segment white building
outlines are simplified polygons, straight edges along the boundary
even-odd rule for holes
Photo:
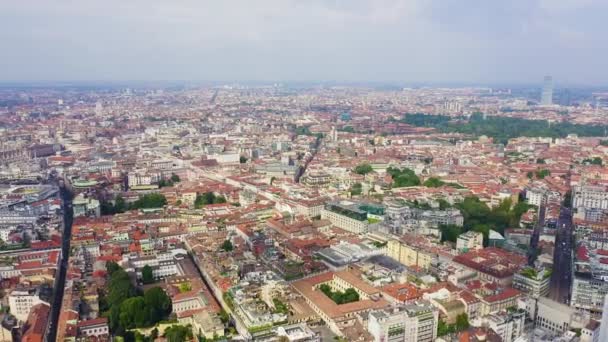
[[[599,209],[608,209],[608,188],[605,186],[574,186],[573,189],[573,208],[577,208],[581,207]]]
[[[537,299],[530,298],[529,300],[535,305],[529,305],[530,308],[529,317],[536,317],[536,327],[555,334],[562,334],[567,331],[574,328],[581,328],[581,329],[587,325],[589,321],[589,316],[577,311],[571,307],[544,297],[541,297]]]
[[[542,296],[546,296],[549,294],[551,273],[549,270],[543,269],[538,270],[531,268],[525,268],[514,275],[513,282],[513,287],[528,293],[533,297],[537,298]]]
[[[20,321],[24,322],[27,321],[28,316],[32,307],[40,303],[47,303],[40,299],[39,292],[36,288],[27,288],[25,287],[21,288],[17,287],[9,295],[9,305],[11,313]]]
[[[482,325],[489,327],[501,337],[503,342],[512,342],[516,341],[518,337],[522,336],[524,332],[525,312],[521,311],[521,312],[508,313],[503,311],[499,313],[484,316],[482,320]]]
[[[526,197],[527,201],[530,205],[534,205],[538,207],[539,207],[546,202],[547,198],[547,192],[545,189],[537,188],[531,188],[526,190]]]
[[[462,251],[467,251],[479,249],[483,248],[483,235],[481,232],[469,231],[458,236],[456,246],[457,250]]]
[[[101,215],[100,208],[100,202],[95,199],[90,197],[86,197],[85,198],[83,194],[79,194],[72,202],[73,208],[74,214],[73,212],[74,217],[88,216],[91,217],[98,217]]]
[[[321,218],[329,220],[334,226],[356,234],[366,233],[369,225],[366,212],[357,208],[351,202],[343,201],[345,202],[333,203],[328,203],[321,211]]]
[[[438,310],[429,303],[402,306],[370,312],[368,322],[368,331],[373,337],[373,342],[433,342],[436,338],[438,319]]]
[[[604,299],[608,292],[608,282],[590,275],[575,275],[573,278],[571,300],[570,306],[596,314],[600,313],[604,304]]]

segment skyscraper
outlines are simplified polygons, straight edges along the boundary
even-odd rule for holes
[[[553,83],[552,76],[545,76],[543,86],[541,100],[541,105],[545,106],[552,105],[553,103],[552,99],[553,95]]]

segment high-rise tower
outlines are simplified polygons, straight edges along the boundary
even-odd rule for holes
[[[546,106],[552,105],[553,103],[553,81],[552,76],[545,76],[542,91],[541,101],[541,105]]]

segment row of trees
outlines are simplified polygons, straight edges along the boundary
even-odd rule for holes
[[[580,136],[594,136],[598,137],[604,135],[605,126],[572,124],[568,122],[554,123],[550,123],[545,120],[530,120],[518,118],[491,116],[484,118],[483,114],[479,113],[475,113],[467,121],[464,117],[454,122],[451,117],[439,115],[428,115],[420,113],[414,114],[406,114],[401,121],[408,124],[421,127],[432,127],[444,132],[454,132],[468,134],[476,136],[486,135],[495,139],[495,141],[506,144],[510,138],[523,137],[565,137],[569,134],[576,134]]]
[[[107,263],[107,270],[110,278],[107,288],[107,292],[101,294],[100,307],[104,316],[109,318],[109,323],[111,331],[117,335],[123,335],[129,329],[152,326],[158,322],[167,318],[172,311],[171,300],[161,287],[154,287],[149,289],[142,295],[135,289],[127,272],[114,262]]]
[[[130,204],[126,202],[122,196],[117,196],[114,203],[106,201],[102,201],[100,205],[100,210],[102,215],[111,215],[119,213],[123,213],[128,210],[144,209],[151,208],[161,208],[167,204],[165,196],[159,193],[150,193],[141,196],[135,201]]]
[[[174,185],[176,183],[180,182],[181,180],[179,176],[173,173],[169,179],[164,179],[164,178],[159,181],[158,184],[160,188],[165,187],[170,187]]]

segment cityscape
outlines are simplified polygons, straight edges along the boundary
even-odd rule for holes
[[[15,45],[0,64],[0,342],[191,342],[250,341],[279,342],[608,342],[608,84],[604,68],[591,76],[606,47],[586,43],[575,66],[567,50],[551,60],[542,56],[515,72],[525,53],[494,69],[494,48],[488,45],[487,60],[459,61],[458,55],[435,69],[419,59],[392,60],[399,46],[378,50],[382,63],[359,51],[336,65],[328,59],[353,51],[348,43],[391,44],[393,26],[412,18],[455,8],[428,8],[419,1],[372,1],[299,4],[291,1],[232,6],[205,3],[161,4],[157,1],[85,5],[60,1],[56,3],[0,4],[6,46]],[[594,1],[550,5],[540,1],[534,12],[547,26],[526,26],[520,34],[551,32],[539,46],[558,39],[596,39],[578,13],[584,11],[592,24],[604,4]],[[217,53],[194,63],[174,48],[192,39]],[[507,26],[518,11],[501,13],[508,5],[483,5],[479,11]],[[572,18],[571,31],[553,31],[552,20],[563,15]],[[303,50],[316,48],[321,57],[329,43],[340,47],[324,62]],[[515,52],[511,33],[488,29],[487,34],[503,41]],[[421,20],[411,24],[435,37],[438,28]],[[30,31],[10,32],[10,22],[34,23]],[[233,9],[244,25],[220,26]],[[210,22],[209,30],[190,35],[204,18]],[[293,27],[310,19],[309,37]],[[266,44],[282,45],[286,55],[275,54]],[[470,69],[470,79],[448,70]],[[434,64],[433,48],[420,43]],[[79,45],[89,34],[95,47]],[[470,40],[485,47],[485,40],[471,34]],[[441,35],[447,55],[451,37]],[[131,38],[147,36],[132,47]],[[202,51],[192,46],[193,60]],[[193,69],[185,78],[182,69]]]

